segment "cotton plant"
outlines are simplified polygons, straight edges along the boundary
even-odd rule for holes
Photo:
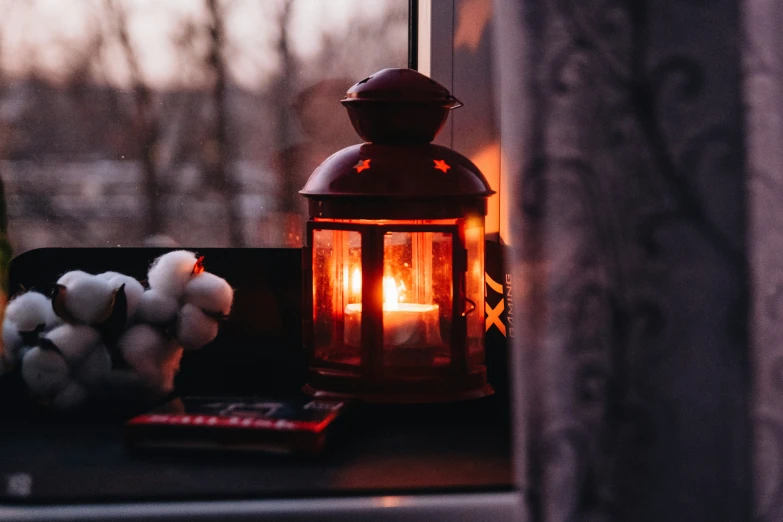
[[[4,353],[0,353],[0,370],[18,368],[29,393],[38,400],[59,410],[73,410],[85,404],[89,399],[111,394],[146,400],[159,399],[173,391],[175,378],[184,351],[199,349],[214,340],[218,333],[220,321],[230,313],[234,291],[224,279],[205,271],[202,258],[189,251],[174,251],[157,258],[149,269],[146,288],[134,278],[115,272],[94,275],[81,271],[70,271],[58,279],[53,299],[32,291],[17,296],[8,305],[3,325]]]
[[[3,325],[3,342],[4,350],[1,357],[4,368],[11,368],[20,363],[27,351],[36,346],[41,335],[59,325],[62,321],[54,312],[50,299],[39,293],[29,292],[16,297],[9,302],[6,309]]]

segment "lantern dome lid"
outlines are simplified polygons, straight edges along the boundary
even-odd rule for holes
[[[449,110],[462,105],[443,86],[416,71],[408,69],[384,69],[352,86],[342,101],[357,133],[368,142],[343,149],[325,160],[313,173],[300,194],[310,199],[310,215],[321,218],[394,219],[425,219],[458,218],[465,215],[486,214],[486,198],[494,193],[480,170],[467,158],[448,148],[430,143],[446,121]]]
[[[390,144],[428,143],[433,140],[446,122],[449,110],[463,106],[446,88],[430,78],[412,69],[402,69],[386,68],[357,83],[349,89],[341,102],[345,107],[356,131],[367,142]]]
[[[402,147],[398,146],[367,143],[348,147],[334,154],[324,161],[313,173],[300,194],[312,199],[346,197],[366,197],[400,199],[420,199],[458,197],[488,197],[494,193],[481,171],[467,158],[449,148],[433,144],[419,144]]]
[[[398,102],[431,103],[450,108],[455,108],[462,105],[446,88],[434,80],[412,69],[388,68],[377,72],[370,76],[358,82],[348,90],[342,101],[344,105],[360,102]]]

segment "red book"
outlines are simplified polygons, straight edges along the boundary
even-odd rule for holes
[[[304,399],[280,401],[251,398],[187,397],[168,403],[160,409],[135,417],[127,422],[125,428],[125,442],[130,449],[192,449],[246,451],[282,454],[295,453],[318,453],[323,449],[336,421],[344,411],[345,402]]]

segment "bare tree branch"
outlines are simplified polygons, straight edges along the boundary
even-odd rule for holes
[[[210,165],[212,180],[221,192],[226,202],[230,243],[233,247],[241,247],[245,246],[243,222],[237,199],[237,189],[236,184],[232,176],[229,162],[228,147],[229,110],[227,96],[227,74],[224,53],[225,42],[224,13],[217,0],[206,0],[206,4],[209,15],[209,28],[210,43],[207,62],[214,75],[214,81],[212,93],[216,114],[214,141],[215,153]]]
[[[289,27],[293,9],[294,0],[286,0],[282,3],[278,18],[279,35],[276,44],[276,49],[280,62],[280,71],[275,89],[275,95],[277,111],[277,148],[279,152],[278,163],[281,186],[282,190],[280,207],[284,220],[284,241],[287,246],[301,246],[301,235],[299,213],[298,177],[296,173],[298,167],[294,153],[290,148],[293,130],[288,104],[284,102],[290,98],[293,88],[293,73],[295,66],[294,60],[289,45]]]
[[[144,228],[144,235],[148,238],[162,233],[163,223],[159,194],[160,190],[158,170],[156,163],[156,155],[160,133],[160,120],[154,109],[151,89],[146,84],[139,63],[137,53],[132,43],[128,32],[127,13],[113,0],[105,0],[105,6],[112,22],[130,72],[132,90],[134,94],[135,116],[132,127],[135,133],[135,141],[142,164],[145,197],[147,205]]]
[[[0,275],[0,291],[2,291],[0,306],[0,318],[2,315],[5,301],[8,295],[8,275],[7,270],[12,254],[10,242],[8,234],[8,220],[6,194],[4,179],[4,174],[0,168]],[[0,161],[6,158],[8,151],[11,134],[13,130],[10,122],[3,121],[0,117]],[[7,93],[7,87],[4,69],[4,58],[3,35],[0,31],[0,106],[2,106],[5,97]],[[2,348],[0,345],[0,352]]]

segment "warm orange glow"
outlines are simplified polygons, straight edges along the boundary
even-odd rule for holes
[[[354,224],[373,225],[454,225],[460,220],[456,218],[452,219],[438,219],[416,220],[388,220],[382,219],[378,220],[362,219],[348,219],[326,218],[316,217],[312,219],[317,222]]]
[[[361,298],[362,286],[362,276],[361,272],[358,268],[354,268],[351,278],[351,282],[352,296],[359,299]]]
[[[506,165],[511,165],[507,152],[501,160],[500,144],[496,141],[487,145],[471,154],[469,158],[485,176],[491,187],[500,192],[507,190],[506,179],[501,185],[500,171],[501,161]],[[495,233],[499,231],[504,237],[508,228],[508,207],[506,202],[501,203],[500,197],[496,194],[489,197],[487,201],[488,208],[486,216],[486,233]],[[505,207],[502,211],[501,206]],[[501,224],[502,219],[505,223]]]
[[[385,497],[381,497],[379,501],[380,505],[385,508],[395,508],[401,506],[403,502],[401,497],[391,496],[387,496]]]
[[[193,275],[197,275],[202,273],[206,270],[203,264],[204,256],[200,256],[195,263],[191,273]]]
[[[463,48],[474,54],[476,53],[492,20],[492,2],[485,0],[464,0],[458,5],[456,30],[454,32],[454,48],[457,49]]]
[[[370,165],[371,159],[368,159],[364,160],[359,160],[359,162],[352,168],[356,169],[357,173],[361,173],[363,170],[367,170],[370,169]]]
[[[445,161],[446,160],[433,160],[434,162],[434,167],[436,170],[440,170],[445,173],[451,168]]]

